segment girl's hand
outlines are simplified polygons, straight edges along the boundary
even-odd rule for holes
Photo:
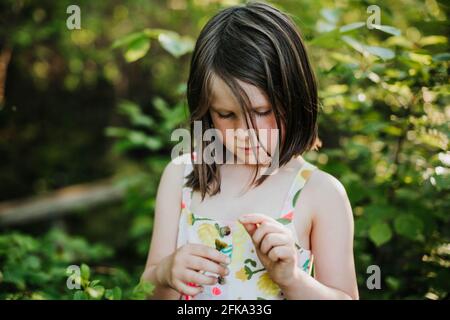
[[[218,279],[213,276],[208,276],[202,273],[205,271],[221,275],[223,277],[228,274],[228,269],[221,265],[230,263],[228,256],[227,256],[208,246],[200,244],[186,244],[178,249],[172,254],[163,259],[157,268],[156,272],[158,281],[161,285],[170,287],[185,295],[194,296],[203,291],[202,285],[213,285],[217,283]],[[196,284],[198,286],[189,286],[188,283]]]
[[[251,237],[253,242],[259,259],[268,272],[272,280],[281,287],[287,287],[298,271],[297,262],[297,253],[294,236],[290,230],[273,218],[260,214],[248,214],[243,216],[239,219]]]

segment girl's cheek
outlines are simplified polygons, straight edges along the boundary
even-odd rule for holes
[[[276,121],[275,116],[271,115],[268,119],[263,119],[257,122],[258,129],[262,129],[260,132],[260,140],[265,149],[270,151],[273,155],[277,146],[278,137],[280,134],[280,130],[278,130]],[[281,133],[283,138],[282,131]]]

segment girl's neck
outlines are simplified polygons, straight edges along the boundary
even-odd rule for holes
[[[247,180],[253,177],[258,166],[251,164],[224,164],[220,166],[221,174],[229,174],[238,177],[243,181]],[[299,170],[303,164],[306,162],[301,155],[291,158],[286,164],[279,168],[273,169],[273,174],[277,174],[281,171],[286,171]],[[260,166],[257,178],[261,177],[267,167]]]

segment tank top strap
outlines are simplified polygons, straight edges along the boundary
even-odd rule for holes
[[[285,199],[281,212],[280,216],[287,219],[292,220],[293,216],[294,209],[298,200],[301,191],[305,185],[309,178],[312,172],[318,168],[305,160],[305,163],[301,167],[296,174],[291,186]]]
[[[192,192],[193,192],[192,188],[186,186],[187,180],[188,182],[187,176],[191,173],[193,169],[192,156],[191,154],[184,154],[181,158],[182,163],[185,165],[183,178],[182,195],[182,209],[186,208],[190,208],[191,201],[192,197]]]

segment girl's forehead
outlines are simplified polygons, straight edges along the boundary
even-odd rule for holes
[[[233,109],[240,108],[238,101],[234,95],[230,87],[219,77],[214,76],[211,80],[211,105],[216,109]],[[244,82],[240,80],[237,80],[238,83],[247,95],[253,108],[264,107],[269,105],[269,102],[265,94],[262,90],[255,86],[251,84]]]

